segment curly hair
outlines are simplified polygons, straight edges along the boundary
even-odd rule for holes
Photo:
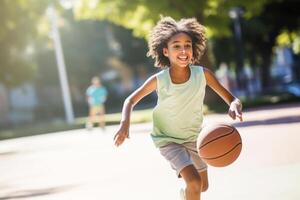
[[[155,67],[168,67],[170,64],[169,60],[163,53],[163,48],[167,48],[167,44],[170,39],[175,35],[179,33],[185,33],[190,36],[192,40],[192,44],[193,54],[192,64],[199,63],[201,57],[204,53],[206,46],[205,27],[200,24],[195,18],[184,18],[177,22],[173,18],[169,17],[162,17],[153,29],[150,34],[150,38],[148,44],[149,50],[146,55],[155,59]]]

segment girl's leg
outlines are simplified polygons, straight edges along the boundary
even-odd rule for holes
[[[86,126],[87,129],[90,130],[93,128],[94,114],[94,109],[91,105],[89,108],[89,115],[87,119]]]
[[[200,177],[202,182],[202,187],[201,191],[203,192],[207,191],[209,185],[208,182],[208,174],[206,169],[205,171],[199,172]]]
[[[99,114],[98,112],[99,116],[99,124],[102,129],[105,129],[105,109],[103,105],[100,109],[99,107]]]
[[[202,174],[199,173],[193,165],[190,165],[186,167],[180,172],[180,174],[183,178],[186,184],[185,194],[186,196],[186,200],[200,200],[201,193],[202,189],[204,189],[203,185],[202,176],[201,176]],[[203,179],[204,177],[205,179],[205,174],[203,174]]]

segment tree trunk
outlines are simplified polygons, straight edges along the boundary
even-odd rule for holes
[[[267,41],[262,41],[259,50],[260,48],[260,53],[263,59],[261,67],[261,72],[262,88],[263,90],[266,89],[272,85],[271,82],[270,69],[272,54],[272,49],[275,43],[276,36],[277,36],[279,32],[278,30],[280,29],[274,29],[277,31],[273,31],[269,36]]]
[[[269,52],[265,51],[262,53],[263,59],[262,65],[261,68],[261,72],[262,88],[264,89],[268,89],[266,88],[270,87],[271,83],[270,73],[271,57],[271,49]]]

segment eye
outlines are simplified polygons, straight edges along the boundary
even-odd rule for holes
[[[191,44],[187,44],[186,43],[185,48],[190,48],[188,49],[192,48],[192,45]]]
[[[173,46],[175,49],[179,49],[180,47],[180,45],[175,45]]]

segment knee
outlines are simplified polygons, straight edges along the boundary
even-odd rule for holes
[[[199,192],[203,191],[202,182],[200,178],[199,176],[199,178],[195,178],[192,180],[188,182],[187,183],[187,188],[190,192],[195,193],[201,193]]]
[[[209,186],[207,181],[206,183],[205,181],[203,182],[200,178],[196,178],[192,180],[187,183],[187,188],[191,191],[198,193],[199,192],[203,192],[207,191]]]

